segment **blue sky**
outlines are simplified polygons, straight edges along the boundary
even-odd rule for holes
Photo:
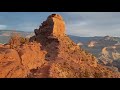
[[[31,31],[33,32],[35,28],[38,28],[41,23],[46,20],[46,19],[50,14],[55,13],[62,15],[65,21],[66,25],[67,34],[78,36],[103,36],[107,35],[114,36],[120,36],[120,12],[0,12],[0,30],[4,29],[9,30],[16,30],[27,31]]]

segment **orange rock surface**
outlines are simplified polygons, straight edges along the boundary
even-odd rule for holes
[[[83,50],[68,37],[65,33],[65,23],[63,19],[60,15],[56,14],[51,14],[53,15],[48,16],[47,20],[43,22],[39,28],[34,30],[35,34],[36,35],[30,38],[30,42],[25,44],[21,44],[17,45],[20,46],[13,49],[10,49],[10,45],[0,45],[0,78],[14,78],[12,77],[19,78],[19,77],[26,78],[118,78],[120,77],[120,73],[114,72],[104,66],[100,65],[97,63],[97,59],[91,54]]]

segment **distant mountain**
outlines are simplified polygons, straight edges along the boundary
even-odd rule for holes
[[[120,38],[118,37],[104,36],[106,37],[99,38],[95,40],[93,37],[93,40],[89,41],[87,42],[89,43],[84,44],[86,43],[82,43],[85,45],[80,46],[88,52],[91,53],[96,56],[99,62],[99,63],[103,64],[107,66],[116,68],[117,67],[120,72]],[[116,72],[116,69],[115,70]]]
[[[70,35],[69,36],[74,42],[79,43],[79,42],[86,43],[92,40],[97,40],[103,38],[98,36],[99,37],[83,37]]]
[[[10,30],[0,30],[0,36],[9,36],[14,32],[16,32],[22,35],[22,36],[26,36],[34,32],[28,32],[22,31]]]
[[[7,43],[9,40],[12,33],[15,32],[19,33],[21,36],[26,37],[30,37],[34,35],[34,33],[30,32],[21,31],[9,30],[0,30],[0,43]]]

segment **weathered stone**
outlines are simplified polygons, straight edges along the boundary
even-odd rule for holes
[[[39,29],[35,29],[35,31],[34,29],[35,35],[42,35],[40,34],[44,35],[43,34],[46,36],[52,35],[53,36],[60,37],[58,36],[63,36],[65,33],[65,23],[60,15],[56,14],[51,14],[53,15],[48,16],[47,20],[43,22]]]
[[[48,16],[47,20],[43,22],[39,28],[34,30],[35,34],[33,37],[31,37],[30,41],[34,41],[26,44],[23,44],[19,45],[19,47],[13,49],[9,49],[9,47],[6,47],[3,45],[0,46],[0,77],[3,78],[10,78],[14,77],[19,78],[19,77],[26,78],[24,77],[41,78],[45,78],[43,77],[52,78],[109,78],[120,77],[120,73],[116,73],[109,69],[103,66],[98,64],[96,58],[89,53],[83,50],[76,44],[66,35],[65,34],[65,23],[61,16],[57,14],[53,14],[49,16]],[[12,40],[10,45],[13,45],[15,42]],[[17,39],[14,40],[17,41]]]

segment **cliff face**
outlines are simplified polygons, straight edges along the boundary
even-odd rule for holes
[[[94,41],[90,41],[92,42],[89,42],[88,47],[94,47],[97,42]]]
[[[65,23],[61,16],[56,14],[51,14],[53,15],[48,16],[47,20],[43,22],[39,28],[34,30],[35,34],[34,36],[30,38],[30,42],[26,44],[22,44],[18,47],[9,51],[9,46],[3,45],[0,46],[0,51],[2,51],[0,54],[1,55],[0,60],[0,77],[6,77],[10,78],[13,77],[40,78],[105,78],[120,77],[120,73],[116,73],[111,70],[110,69],[98,64],[97,61],[97,59],[91,54],[83,50],[70,39],[65,33]],[[10,61],[12,61],[12,63],[7,63]],[[4,54],[4,53],[8,53],[9,54]],[[14,53],[11,52],[15,51],[14,52]],[[4,58],[7,57],[9,58]]]
[[[35,34],[36,36],[41,35],[45,35],[46,37],[50,36],[54,36],[59,37],[64,35],[65,33],[65,23],[60,15],[54,14],[53,14],[49,16],[46,21],[43,22],[39,28],[40,29],[35,29],[34,32],[35,30]]]
[[[112,67],[110,66],[118,68],[119,72],[120,70],[120,47],[118,46],[110,46],[108,47],[104,47],[101,52],[98,58],[101,64],[102,62],[102,64]]]

